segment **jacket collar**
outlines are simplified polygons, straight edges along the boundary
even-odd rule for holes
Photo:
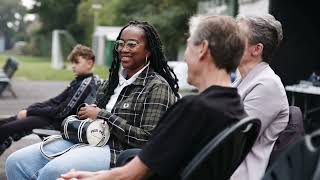
[[[264,69],[268,68],[269,66],[269,64],[265,62],[260,62],[262,63],[257,64],[254,68],[250,70],[246,76],[237,78],[235,82],[231,85],[234,87],[238,87],[242,81],[250,81],[256,77],[257,75],[258,74],[259,74],[264,71]]]
[[[76,77],[76,80],[82,80],[88,77],[93,76],[93,74],[91,73],[83,75],[81,75]]]
[[[137,85],[145,86],[147,79],[147,78],[151,76],[151,75],[154,71],[152,67],[150,67],[150,63],[139,75],[137,78],[132,84]]]

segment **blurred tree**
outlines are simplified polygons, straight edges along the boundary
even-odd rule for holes
[[[34,13],[38,15],[42,25],[40,32],[45,33],[51,33],[52,30],[57,29],[67,29],[67,27],[75,23],[76,22],[77,14],[77,7],[80,2],[80,0],[58,0],[60,1],[54,0],[33,0],[35,1],[35,5],[33,7],[30,11],[30,13]]]
[[[90,44],[91,46],[91,41],[93,30],[93,23],[94,25],[93,18],[93,12],[91,8],[92,2],[93,4],[92,0],[82,0],[78,7],[77,11],[78,13],[77,20],[81,25],[83,28],[84,37],[83,41],[87,44]]]
[[[94,29],[94,24],[98,25],[99,26],[110,26],[121,25],[118,23],[116,9],[117,3],[121,2],[121,0],[108,0],[107,2],[102,0],[81,0],[81,2],[78,7],[78,15],[77,19],[79,23],[83,27],[85,40],[86,44],[90,44],[91,45],[92,36]],[[94,9],[93,6],[95,4],[101,5],[101,9]],[[96,12],[96,18],[95,16],[94,18],[95,14]]]
[[[188,29],[188,20],[190,16],[196,14],[199,0],[143,0],[136,1],[128,0],[110,0],[106,1],[100,0],[81,0],[81,3],[78,9],[78,17],[79,23],[85,27],[86,37],[88,37],[87,43],[91,39],[94,25],[94,19],[100,25],[122,26],[131,20],[142,20],[147,21],[154,25],[159,32],[164,45],[164,47],[167,57],[172,60],[176,60],[178,51],[181,45],[184,45],[187,37]],[[238,10],[238,0],[224,0],[228,3],[230,14],[236,15]],[[98,18],[94,18],[93,8],[92,10],[91,6],[96,3],[101,4],[102,6],[98,13]]]
[[[98,1],[102,6],[102,9],[99,11],[98,18],[97,20],[99,25],[115,25],[119,26],[124,25],[119,22],[118,21],[118,14],[121,14],[116,12],[117,10],[117,6],[122,3],[122,0],[108,0],[107,2],[103,1],[100,0],[100,2]]]
[[[0,34],[4,35],[6,40],[6,48],[10,48],[12,45],[15,38],[18,40],[24,40],[25,36],[23,38],[23,33],[25,29],[26,25],[23,18],[26,13],[26,9],[20,2],[20,0],[1,0],[0,3]]]
[[[124,24],[133,19],[145,20],[151,23],[156,27],[160,34],[165,46],[166,53],[169,59],[176,59],[179,47],[183,44],[186,38],[186,34],[188,33],[188,18],[197,12],[197,4],[198,0],[187,0],[183,1],[179,0],[147,0],[141,1],[121,0],[121,3],[116,3],[114,12],[117,14],[116,17],[117,24]]]
[[[34,0],[35,2],[34,6],[29,11],[29,13],[33,13],[37,15],[41,25],[39,29],[32,38],[31,42],[37,42],[31,44],[33,45],[32,49],[37,49],[36,55],[49,55],[51,51],[51,34],[53,30],[58,29],[64,29],[70,32],[77,42],[83,43],[85,41],[84,34],[84,30],[82,26],[77,21],[77,10],[80,0]],[[68,51],[73,47],[67,47],[63,46],[63,51]]]
[[[176,59],[177,53],[180,45],[184,43],[188,29],[187,23],[190,16],[196,13],[198,0],[187,0],[183,1],[179,0],[142,0],[138,1],[126,0],[111,0],[107,1],[99,0],[81,0],[78,10],[78,17],[79,23],[85,27],[86,36],[91,39],[93,30],[94,13],[91,5],[97,3],[102,5],[102,7],[98,12],[98,18],[95,19],[98,25],[122,26],[131,20],[141,20],[148,21],[156,27],[164,44],[167,56],[172,59]]]

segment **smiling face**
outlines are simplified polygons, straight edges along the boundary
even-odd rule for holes
[[[126,69],[128,73],[129,78],[141,69],[143,68],[146,63],[146,57],[149,57],[150,55],[149,51],[146,48],[147,44],[144,32],[141,28],[133,26],[129,26],[123,30],[120,37],[120,44],[117,44],[118,48],[116,47],[118,52],[119,58],[124,69]]]

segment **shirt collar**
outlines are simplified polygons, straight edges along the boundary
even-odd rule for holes
[[[77,76],[76,75],[76,80],[82,80],[90,76],[93,76],[93,73],[87,73],[89,74],[85,74]]]
[[[265,68],[269,67],[269,64],[265,62],[260,62],[262,63],[257,64],[254,68],[250,70],[246,76],[237,78],[233,84],[231,85],[234,87],[238,87],[241,83],[243,81],[252,80],[258,73],[259,75],[261,71],[262,72]]]
[[[123,85],[123,83],[127,84],[127,85],[131,84],[140,85],[144,85],[145,83],[146,73],[142,73],[145,72],[144,70],[148,71],[149,70],[149,66],[150,62],[149,61],[147,65],[146,65],[132,76],[131,78],[127,79],[124,78],[127,76],[127,71],[121,66],[119,73],[119,85]]]

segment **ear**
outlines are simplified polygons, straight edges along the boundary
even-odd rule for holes
[[[207,40],[203,40],[201,43],[199,48],[200,48],[199,52],[200,50],[199,58],[200,60],[205,59],[205,57],[209,51],[209,46],[208,48],[209,44]]]
[[[264,47],[262,43],[258,43],[254,48],[254,49],[252,53],[255,57],[256,56],[262,55],[263,49]]]

